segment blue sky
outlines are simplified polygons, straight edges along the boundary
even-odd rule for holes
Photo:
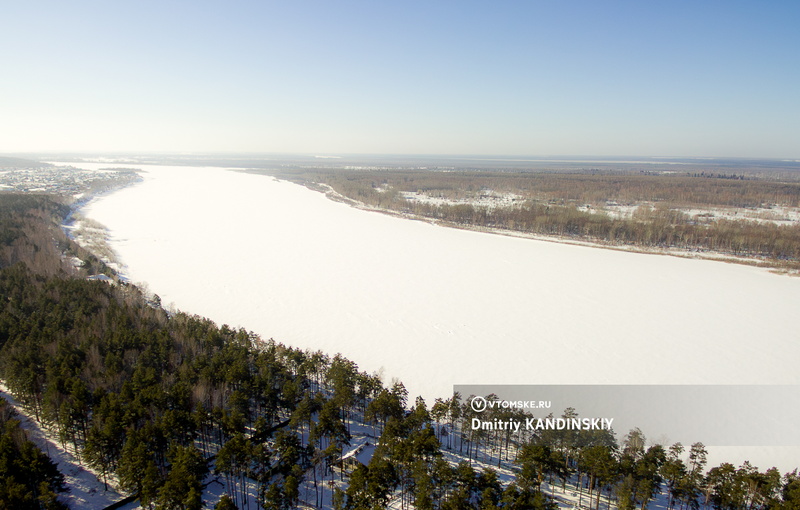
[[[358,153],[423,154],[696,156],[800,158],[800,2],[592,1],[335,1],[47,2],[33,1],[3,4],[0,19],[0,152],[52,151]]]

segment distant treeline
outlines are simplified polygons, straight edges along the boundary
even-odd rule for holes
[[[387,187],[406,192],[423,192],[452,199],[469,198],[483,190],[520,195],[524,199],[547,201],[562,205],[572,201],[577,205],[613,203],[630,204],[646,202],[663,203],[670,207],[728,207],[751,208],[772,204],[796,207],[800,204],[800,182],[783,182],[761,179],[722,179],[705,173],[648,175],[636,173],[472,172],[450,171],[404,171],[400,170],[370,171],[339,169],[333,171],[308,171],[296,173],[276,174],[288,179],[327,183],[346,196],[369,196]]]
[[[574,207],[549,205],[529,202],[518,207],[492,209],[465,204],[447,205],[413,204],[405,209],[415,214],[458,224],[494,228],[549,235],[561,236],[649,247],[715,251],[739,256],[762,257],[784,262],[797,262],[800,258],[800,225],[788,226],[739,220],[718,220],[712,223],[701,223],[678,211],[647,207],[637,210],[631,218],[611,218],[604,214],[581,211]]]
[[[48,163],[44,163],[28,159],[14,157],[0,156],[0,168],[34,168],[38,167],[53,166]]]
[[[757,180],[707,178],[703,175],[677,175],[517,173],[484,172],[480,173],[406,171],[340,171],[309,173],[302,178],[329,185],[339,194],[367,205],[466,226],[507,229],[521,232],[577,238],[614,244],[720,252],[730,255],[768,259],[772,265],[796,268],[800,265],[800,226],[743,220],[721,219],[713,221],[701,216],[691,216],[679,210],[690,208],[749,208],[778,206],[797,207],[800,202],[800,184]],[[469,200],[489,191],[496,195],[512,194],[517,197],[513,205],[492,207],[469,204],[438,204],[422,200],[405,200],[401,192],[421,192],[431,197],[452,200]],[[615,217],[585,209],[585,205],[604,206],[609,203],[640,206],[631,217]]]

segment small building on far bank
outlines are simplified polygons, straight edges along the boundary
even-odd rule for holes
[[[86,278],[87,280],[94,281],[103,281],[109,284],[115,284],[114,280],[110,277],[104,274],[94,274],[96,275],[91,275]]]

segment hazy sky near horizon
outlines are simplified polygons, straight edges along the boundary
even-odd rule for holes
[[[0,27],[0,153],[45,151],[160,152],[229,152],[548,155],[552,154],[800,158],[800,2],[682,1],[671,2],[530,0],[484,1],[211,1],[32,1],[3,3]]]

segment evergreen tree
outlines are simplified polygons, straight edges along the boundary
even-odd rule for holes
[[[125,444],[122,451],[117,472],[121,488],[130,493],[138,495],[140,503],[147,508],[157,498],[157,491],[162,481],[148,445],[136,430],[129,430]]]
[[[166,510],[199,510],[203,507],[202,498],[202,480],[208,471],[206,463],[197,449],[193,446],[182,446],[173,444],[170,449],[169,454],[170,470],[164,483],[158,491],[157,506]]]
[[[227,494],[223,494],[218,503],[214,506],[214,510],[238,510],[238,508],[231,498]]]

